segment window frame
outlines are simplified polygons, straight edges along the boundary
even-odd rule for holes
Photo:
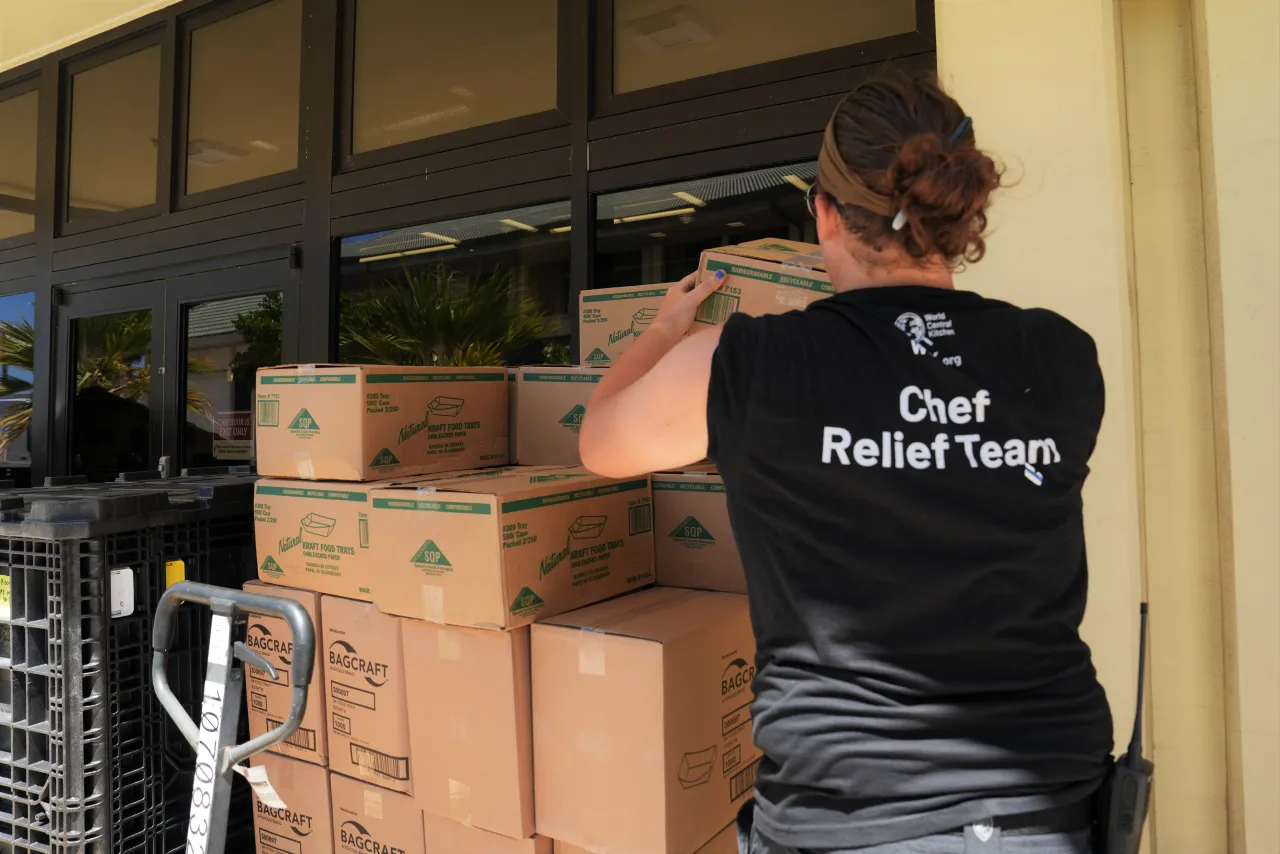
[[[104,47],[92,49],[62,63],[59,91],[59,183],[57,213],[58,235],[65,236],[155,217],[166,211],[169,189],[172,159],[173,59],[172,40],[167,37],[168,29],[165,22],[159,22]],[[78,222],[70,218],[73,100],[74,76],[153,47],[160,48],[160,65],[158,101],[156,200],[149,205],[121,211],[104,213]]]
[[[333,257],[332,296],[334,303],[333,324],[329,355],[331,362],[338,357],[338,339],[341,323],[342,266],[341,241],[345,238],[372,232],[436,224],[444,221],[504,212],[516,209],[560,202],[569,203],[569,224],[576,230],[575,207],[570,178],[564,177],[459,196],[452,196],[405,208],[388,209],[344,218],[343,223],[360,222],[360,228],[339,227],[339,220],[334,220],[331,240]],[[571,346],[576,346],[578,324],[571,322],[577,311],[577,295],[573,288],[572,271],[579,262],[575,257],[572,230],[564,235],[567,244],[570,279],[566,281],[566,287]]]
[[[934,0],[915,0],[916,29],[912,32],[766,62],[623,93],[614,92],[614,0],[594,0],[596,25],[594,35],[596,96],[593,103],[593,118],[603,118],[728,94],[868,64],[902,59],[936,50]],[[756,106],[774,102],[763,93]]]
[[[187,193],[188,161],[186,154],[190,137],[190,92],[192,80],[192,37],[195,31],[233,17],[268,3],[273,0],[227,0],[202,7],[177,19],[176,50],[177,73],[174,94],[172,211],[181,211],[299,184],[304,181],[306,152],[303,144],[305,127],[304,82],[303,78],[305,63],[300,50],[297,73],[298,93],[297,163],[293,169],[194,193]],[[306,15],[306,0],[301,0],[303,6],[298,35],[300,46],[305,50],[303,27]]]
[[[557,0],[556,89],[556,107],[551,109],[360,153],[354,151],[354,130],[356,7],[360,0],[341,0],[338,101],[335,117],[337,139],[335,176],[355,173],[365,169],[467,147],[528,136],[535,146],[541,132],[572,125],[571,82],[568,72],[573,46],[573,0]]]
[[[35,131],[37,159],[36,170],[36,194],[39,194],[40,144],[39,107],[41,84],[41,77],[38,71],[34,72],[28,67],[24,66],[21,74],[10,81],[4,80],[4,75],[0,75],[0,103],[16,98],[34,91],[37,93],[38,112]],[[40,227],[39,216],[38,198],[33,198],[33,224],[32,231],[0,239],[0,252],[34,244]]]

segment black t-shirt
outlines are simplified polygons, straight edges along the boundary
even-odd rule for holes
[[[753,711],[755,739],[763,752],[757,780],[757,818],[761,831],[779,844],[803,849],[875,845],[952,830],[987,817],[1019,814],[1074,802],[1097,789],[1112,746],[1111,712],[1078,629],[1086,605],[1087,577],[1081,494],[1104,408],[1103,380],[1089,335],[1049,310],[1025,310],[970,293],[923,287],[892,287],[844,292],[793,314],[756,318],[735,315],[725,326],[713,361],[707,414],[711,453],[725,480],[731,521],[744,563],[758,648]]]

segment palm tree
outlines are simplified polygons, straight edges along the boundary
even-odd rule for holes
[[[341,361],[403,365],[476,366],[501,364],[502,354],[527,346],[555,330],[557,323],[546,315],[535,301],[515,294],[511,272],[496,270],[490,275],[476,279],[442,265],[419,272],[405,270],[400,281],[387,281],[355,296],[344,297],[339,345]]]
[[[76,393],[96,386],[119,398],[145,403],[151,386],[151,313],[145,310],[123,314],[92,317],[77,320]],[[12,402],[0,418],[0,451],[30,428],[32,415],[31,382],[13,375],[15,370],[29,376],[33,375],[36,343],[34,327],[27,319],[0,322],[0,364],[9,369],[0,376],[0,393],[7,395],[28,394],[25,399]],[[212,407],[207,397],[197,390],[189,389],[186,396],[188,409],[211,419]],[[206,359],[188,359],[188,374],[209,374],[215,369]]]

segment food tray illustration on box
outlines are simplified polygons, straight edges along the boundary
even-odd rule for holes
[[[300,523],[302,528],[313,535],[324,537],[328,537],[333,531],[337,521],[336,519],[312,512],[303,517]]]
[[[639,335],[643,330],[643,328],[651,324],[658,314],[658,309],[654,308],[644,308],[632,315],[632,323],[631,328],[634,334]]]
[[[705,784],[710,780],[714,767],[717,754],[717,747],[713,746],[704,750],[683,754],[678,774],[678,778],[682,787],[686,789],[692,788]]]
[[[438,396],[429,403],[427,408],[429,413],[441,417],[456,417],[460,414],[465,403],[464,399],[446,396]]]
[[[600,537],[604,530],[607,522],[607,515],[585,515],[577,518],[568,529],[572,539],[595,539]]]

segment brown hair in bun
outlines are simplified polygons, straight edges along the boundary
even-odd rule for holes
[[[989,155],[976,148],[973,128],[961,106],[943,90],[933,74],[910,77],[897,74],[883,76],[856,87],[837,109],[832,121],[836,147],[847,169],[873,193],[887,197],[893,210],[902,212],[906,224],[898,231],[893,228],[894,215],[887,216],[835,198],[826,187],[817,187],[837,206],[848,229],[862,242],[879,251],[896,245],[918,261],[938,255],[951,266],[980,260],[985,253],[986,211],[991,193],[1001,185],[1001,170]]]

